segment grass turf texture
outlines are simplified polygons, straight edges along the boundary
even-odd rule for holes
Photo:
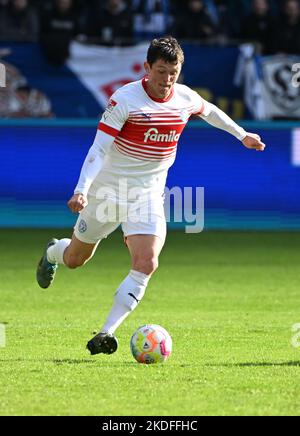
[[[0,230],[1,298],[0,322],[6,323],[7,346],[0,349],[0,415],[7,415],[276,415],[298,415],[300,394],[300,349],[291,347],[292,325],[299,322],[300,233],[204,233],[197,235],[170,233],[161,260],[160,268],[152,279],[143,302],[118,330],[120,345],[118,352],[110,356],[90,356],[84,346],[94,330],[100,327],[110,309],[114,291],[129,271],[129,258],[119,232],[113,235],[99,247],[95,258],[83,268],[73,271],[60,267],[54,285],[47,291],[40,290],[35,282],[35,268],[47,240],[53,236],[59,237],[68,236],[69,232],[45,230]],[[161,365],[142,365],[135,362],[130,354],[129,341],[136,328],[145,323],[157,323],[166,328],[173,337],[173,353],[168,361]]]

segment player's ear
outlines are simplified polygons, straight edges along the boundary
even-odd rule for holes
[[[150,73],[151,68],[149,63],[148,62],[144,62],[144,67],[147,74],[151,74]]]

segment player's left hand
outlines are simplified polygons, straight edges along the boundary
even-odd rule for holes
[[[261,138],[259,135],[252,133],[247,133],[247,135],[242,142],[245,147],[249,149],[253,149],[257,151],[264,151],[264,150],[266,146],[261,140]]]

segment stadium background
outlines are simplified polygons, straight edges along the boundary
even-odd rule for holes
[[[283,111],[279,120],[249,121],[256,113],[250,110],[252,105],[259,107],[258,95],[249,96],[248,88],[254,88],[263,73],[267,82],[270,78],[259,64],[260,60],[277,61],[278,55],[268,56],[254,55],[251,61],[244,59],[240,46],[231,44],[225,47],[183,43],[186,60],[180,80],[199,92],[206,98],[216,104],[248,130],[258,132],[268,146],[268,151],[262,155],[247,153],[234,138],[221,131],[213,130],[204,122],[190,121],[181,139],[177,160],[169,175],[167,187],[205,187],[205,229],[300,229],[300,207],[297,200],[299,181],[300,131],[296,118],[300,100],[299,92],[293,95],[287,92],[282,99],[282,82],[277,78],[277,89],[269,91],[275,110]],[[84,156],[92,143],[98,121],[112,92],[124,83],[144,76],[142,65],[147,47],[145,42],[135,46],[110,48],[73,42],[70,47],[70,56],[65,65],[57,67],[50,64],[44,57],[39,44],[35,42],[1,42],[0,50],[6,50],[5,63],[17,69],[17,73],[7,73],[8,85],[3,96],[8,102],[15,90],[14,83],[18,82],[22,89],[25,83],[33,90],[39,90],[49,102],[46,111],[28,118],[28,113],[7,114],[1,120],[0,142],[4,145],[2,155],[7,165],[0,175],[0,225],[22,227],[68,227],[75,221],[64,205],[76,182]],[[272,71],[273,85],[276,85],[276,78],[286,67],[294,64],[296,56],[280,55],[278,66]],[[246,79],[237,81],[243,60],[246,65],[256,63],[257,72],[248,85]],[[288,88],[294,90],[292,83],[292,72],[290,70]],[[116,66],[115,58],[122,59],[122,70]],[[171,223],[170,228],[180,228]]]
[[[58,28],[45,32],[20,32],[22,20],[6,34],[0,25],[0,60],[7,68],[7,88],[0,88],[0,146],[1,150],[0,203],[1,324],[7,327],[7,346],[1,349],[0,414],[101,414],[106,415],[299,414],[299,350],[290,346],[291,327],[298,324],[300,209],[300,87],[293,86],[292,66],[300,61],[299,37],[300,8],[292,39],[286,46],[267,45],[265,32],[247,36],[241,33],[244,22],[257,2],[204,0],[212,31],[179,38],[185,50],[186,62],[180,80],[223,109],[249,131],[259,133],[267,146],[263,154],[244,149],[235,138],[200,121],[190,121],[180,140],[177,159],[169,174],[167,187],[205,187],[205,229],[200,235],[184,235],[183,226],[171,222],[168,243],[162,256],[161,265],[141,306],[120,329],[120,351],[114,355],[95,360],[83,354],[85,342],[110,308],[113,291],[128,271],[129,261],[119,233],[113,235],[84,269],[74,272],[61,268],[51,292],[42,294],[34,281],[35,267],[45,243],[52,236],[63,237],[70,236],[76,217],[69,212],[66,204],[76,183],[82,162],[94,138],[96,126],[110,92],[122,82],[142,77],[141,63],[150,38],[166,33],[182,35],[189,28],[187,20],[180,32],[169,17],[186,17],[184,10],[174,8],[189,2],[133,2],[128,15],[144,14],[147,31],[137,26],[131,37],[120,38],[116,22],[99,37],[83,33],[93,11],[104,15],[105,1],[75,2],[75,15],[81,17],[79,34],[65,35]],[[164,325],[172,334],[175,346],[174,354],[165,367],[144,369],[132,363],[127,344],[137,326],[148,321]],[[289,27],[284,5],[296,1],[270,1],[264,24],[273,16],[277,33]],[[52,1],[23,1],[45,22],[51,22]],[[0,24],[10,5],[19,1],[0,1]],[[123,51],[130,63],[115,62]],[[54,43],[56,58],[44,41]],[[163,20],[151,21],[155,14],[162,14]],[[141,394],[150,382],[145,400]],[[150,4],[162,7],[153,12]],[[159,32],[155,27],[157,23],[164,24]],[[64,20],[73,20],[71,13]]]
[[[298,201],[300,140],[297,119],[300,119],[300,87],[292,86],[293,75],[292,68],[300,59],[297,43],[297,35],[300,19],[299,3],[293,0],[277,2],[264,0],[244,1],[239,3],[209,0],[182,2],[164,0],[158,1],[128,1],[116,0],[87,2],[58,0],[45,2],[2,1],[0,9],[0,60],[7,68],[7,86],[0,91],[0,140],[4,162],[8,163],[0,175],[0,225],[22,227],[70,226],[74,220],[63,205],[72,192],[83,159],[92,142],[97,122],[114,90],[128,81],[137,80],[143,76],[143,63],[149,39],[169,31],[182,41],[186,60],[180,80],[214,103],[247,128],[260,134],[268,146],[268,152],[263,155],[245,153],[235,140],[222,132],[209,129],[205,123],[190,122],[181,140],[177,161],[168,178],[168,187],[201,186],[205,187],[205,229],[300,229]],[[275,38],[280,20],[281,43]],[[256,123],[244,124],[247,119],[258,119]]]

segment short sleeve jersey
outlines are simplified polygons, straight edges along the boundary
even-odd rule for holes
[[[99,124],[98,129],[114,137],[114,142],[106,158],[103,168],[94,182],[94,188],[101,184],[116,186],[118,180],[122,177],[128,180],[129,185],[142,187],[146,190],[157,189],[162,192],[165,186],[168,170],[174,162],[176,155],[177,145],[182,132],[190,117],[194,114],[202,114],[205,109],[205,102],[199,94],[184,85],[178,84],[174,85],[169,96],[164,100],[151,97],[147,92],[147,78],[125,85],[113,94]]]

